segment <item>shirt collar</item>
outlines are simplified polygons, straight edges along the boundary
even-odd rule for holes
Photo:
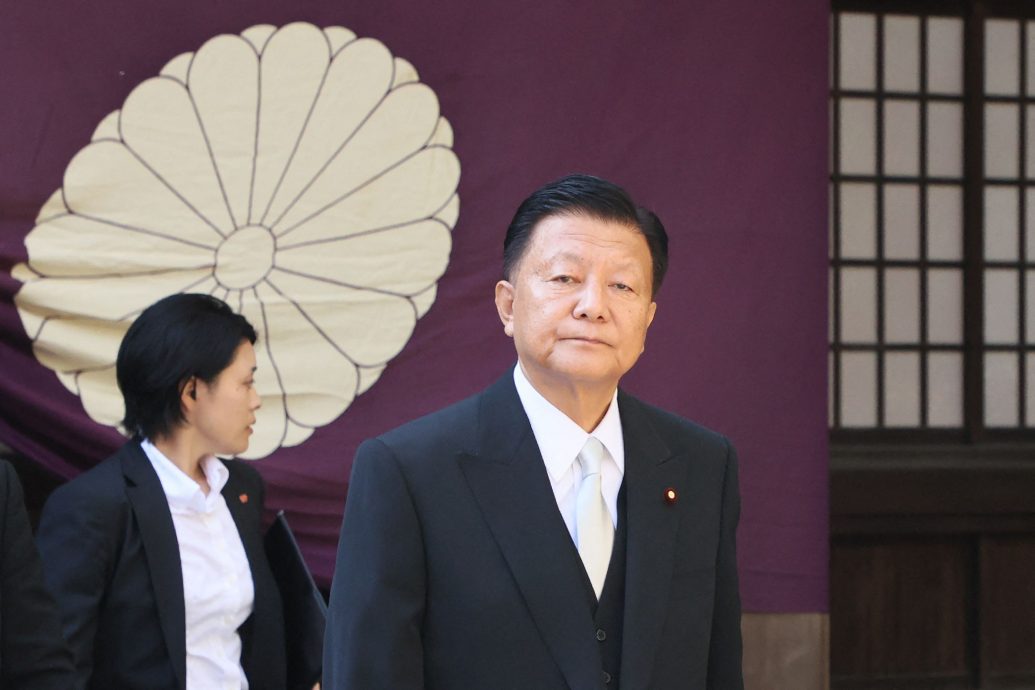
[[[200,463],[210,489],[207,497],[200,486],[147,439],[142,439],[141,447],[155,470],[171,508],[176,508],[201,512],[209,512],[215,508],[214,502],[226,483],[229,473],[225,465],[214,456],[207,456]]]
[[[514,380],[518,395],[530,423],[551,481],[555,482],[570,468],[590,435],[596,437],[604,446],[616,464],[620,475],[624,473],[624,442],[617,399],[617,388],[602,420],[592,432],[588,433],[551,403],[535,389],[524,374],[519,362],[514,369]]]

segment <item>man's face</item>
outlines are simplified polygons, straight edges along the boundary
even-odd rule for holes
[[[514,338],[517,355],[528,378],[540,391],[554,387],[614,387],[636,361],[643,350],[646,332],[655,314],[656,305],[652,300],[652,261],[646,239],[637,228],[584,215],[556,215],[541,220],[532,231],[530,241],[509,282],[501,280],[496,287],[496,304],[506,333]]]

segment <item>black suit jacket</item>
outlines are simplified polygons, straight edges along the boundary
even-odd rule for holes
[[[57,489],[46,502],[37,538],[44,565],[46,581],[60,608],[65,635],[73,652],[76,674],[75,688],[162,690],[184,690],[186,673],[184,593],[177,538],[168,503],[158,477],[138,442],[131,441],[105,461]],[[256,470],[239,461],[225,461],[230,476],[222,492],[240,535],[251,570],[255,592],[253,613],[242,627],[242,664],[252,690],[282,690],[285,686],[285,652],[281,600],[264,554],[261,527],[264,485]]]
[[[333,581],[324,655],[324,690],[391,688],[504,689],[603,688],[601,654],[577,556],[557,506],[535,439],[509,373],[481,394],[362,444],[355,458]],[[624,433],[627,536],[626,585],[620,689],[672,688],[732,690],[742,689],[740,615],[735,546],[739,507],[735,453],[724,437],[619,392],[618,400]],[[667,489],[676,491],[675,503],[664,500]]]
[[[0,688],[16,688],[22,690],[68,690],[72,677],[71,656],[63,638],[54,601],[44,586],[39,556],[33,541],[20,484],[14,470],[8,462],[0,460],[0,574]]]

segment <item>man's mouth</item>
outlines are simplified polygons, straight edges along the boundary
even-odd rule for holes
[[[572,337],[565,338],[565,340],[589,344],[600,345],[605,345],[609,344],[606,341],[595,338],[589,337],[574,336]]]

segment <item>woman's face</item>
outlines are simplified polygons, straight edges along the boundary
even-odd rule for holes
[[[256,367],[256,356],[252,343],[242,339],[231,362],[210,384],[198,380],[196,387],[196,401],[192,417],[193,425],[203,448],[210,454],[229,456],[240,454],[247,449],[255,418],[255,412],[262,404],[254,385],[254,374]]]

